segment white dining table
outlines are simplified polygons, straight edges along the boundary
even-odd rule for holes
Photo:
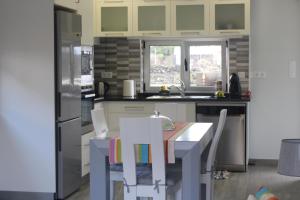
[[[174,149],[175,157],[182,160],[182,199],[187,200],[201,200],[201,169],[201,155],[212,139],[214,134],[213,131],[213,123],[192,123],[189,127],[182,131],[182,133],[176,139],[174,143]],[[109,147],[110,137],[105,138],[95,138],[90,141],[90,200],[110,200],[110,191],[109,154]]]

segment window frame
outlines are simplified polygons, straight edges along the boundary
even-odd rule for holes
[[[203,41],[193,42],[189,41],[185,43],[185,59],[187,60],[188,66],[188,71],[184,71],[184,80],[183,80],[186,86],[186,91],[189,92],[215,92],[216,88],[215,86],[197,87],[192,87],[190,84],[190,72],[191,74],[190,67],[189,59],[190,53],[190,46],[215,46],[220,45],[222,49],[222,65],[221,63],[222,70],[221,68],[222,86],[224,92],[226,89],[226,85],[228,78],[228,70],[226,62],[227,58],[226,47],[226,41]]]
[[[182,60],[185,56],[184,42],[180,41],[147,41],[146,43],[145,41],[144,60],[144,82],[145,86],[144,91],[147,92],[158,92],[160,89],[160,87],[150,87],[150,46],[179,46],[181,47],[181,60],[180,77],[182,81],[184,79],[184,75],[182,72],[183,68],[184,60]],[[170,92],[176,92],[176,89],[172,88],[171,87]]]
[[[201,46],[218,45],[222,46],[222,87],[225,92],[226,88],[226,85],[228,81],[228,77],[227,50],[226,40],[204,41],[178,41],[170,40],[164,41],[154,40],[145,41],[143,56],[143,77],[144,87],[143,91],[147,93],[157,93],[160,89],[160,87],[150,87],[150,46],[181,46],[181,61],[180,76],[181,80],[185,83],[186,87],[186,92],[191,93],[204,93],[215,92],[215,86],[211,87],[190,87],[190,78],[189,55],[189,50],[190,46]],[[178,90],[175,88],[170,88],[170,93],[178,93]],[[185,59],[188,63],[188,71],[185,71]]]

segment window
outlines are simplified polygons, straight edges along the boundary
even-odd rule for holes
[[[144,72],[145,90],[149,92],[157,92],[160,86],[165,85],[169,86],[174,85],[178,85],[181,79],[185,84],[188,92],[211,92],[215,90],[216,81],[221,80],[223,81],[223,88],[224,90],[227,81],[226,54],[225,41],[201,42],[194,42],[150,41],[146,43],[144,55]]]
[[[169,86],[177,84],[178,80],[182,78],[180,77],[181,71],[181,46],[150,46],[150,66],[149,64],[150,70],[150,87],[159,87],[164,84]]]

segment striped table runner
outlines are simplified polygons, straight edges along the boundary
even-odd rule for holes
[[[164,138],[165,158],[167,163],[175,163],[175,156],[174,143],[177,137],[181,135],[184,131],[187,128],[192,124],[190,123],[184,123],[178,122],[176,123],[175,124],[175,130],[171,131],[167,131],[163,132]],[[119,136],[117,136],[110,139],[109,148],[109,160],[110,164],[118,164],[122,163],[121,148],[121,140]],[[140,144],[135,146],[136,150],[136,157],[137,163],[141,163],[145,164],[150,163],[152,162],[151,147],[151,145],[145,144]]]

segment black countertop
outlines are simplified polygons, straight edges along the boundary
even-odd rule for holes
[[[250,98],[248,97],[234,98],[229,97],[219,98],[212,96],[202,96],[198,95],[192,96],[194,95],[184,97],[180,97],[176,95],[174,96],[167,97],[153,96],[144,96],[130,97],[116,96],[96,97],[95,99],[95,103],[100,102],[121,101],[125,101],[132,102],[130,101],[137,102],[174,102],[229,102],[227,103],[234,102],[250,102]]]

